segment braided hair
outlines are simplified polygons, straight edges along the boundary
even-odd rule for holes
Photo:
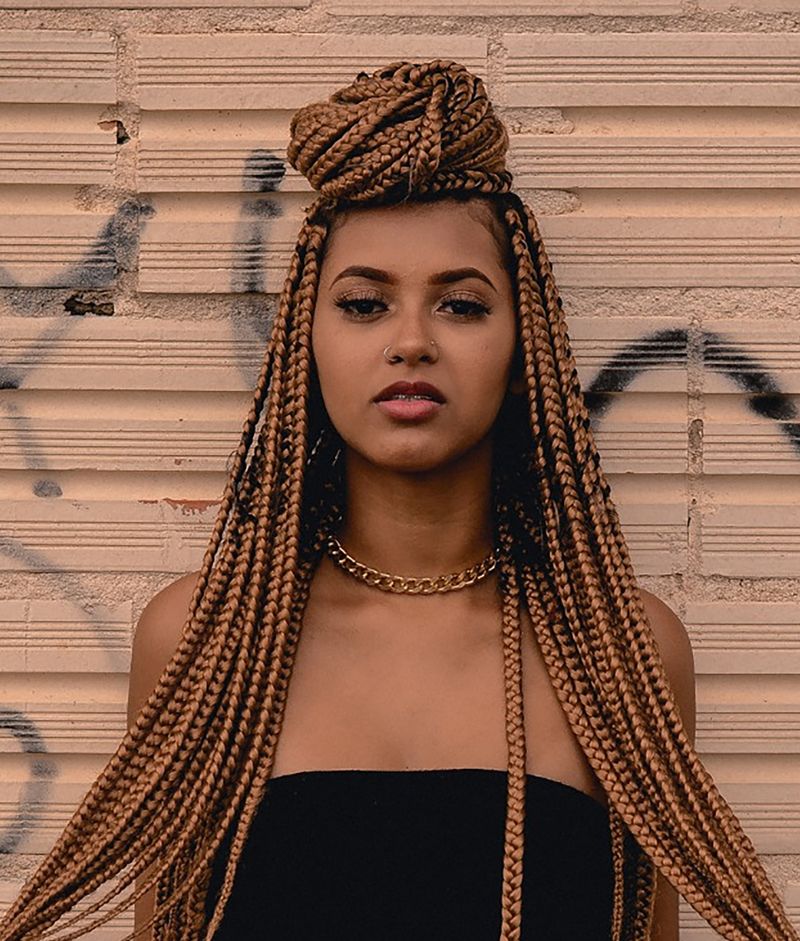
[[[325,239],[347,207],[452,198],[484,207],[504,239],[515,293],[520,360],[527,393],[504,403],[496,422],[493,492],[502,610],[508,773],[501,908],[501,941],[520,939],[525,805],[525,743],[522,711],[520,605],[526,604],[552,684],[573,732],[607,795],[614,876],[612,941],[649,941],[658,869],[709,924],[730,941],[799,941],[752,845],[685,734],[648,619],[592,433],[553,273],[532,211],[511,189],[512,175],[504,166],[509,140],[479,78],[454,61],[438,59],[423,63],[393,62],[293,114],[287,156],[317,193],[300,227],[249,411],[191,601],[180,643],[130,730],[0,924],[0,941],[37,940],[80,900],[122,872],[117,886],[58,929],[78,925],[153,865],[148,880],[108,912],[59,939],[77,938],[106,922],[156,885],[153,941],[210,940],[220,923],[254,814],[268,787],[311,579],[330,532],[345,514],[341,442],[324,411],[311,362],[310,337]],[[223,879],[210,919],[206,907],[212,863],[224,839],[230,843]]]

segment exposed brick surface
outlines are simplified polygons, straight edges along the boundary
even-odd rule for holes
[[[0,0],[0,531],[0,710],[0,908],[5,906],[58,835],[123,734],[132,628],[156,587],[200,565],[262,359],[268,324],[311,190],[285,158],[289,121],[294,109],[391,60],[453,58],[480,74],[509,129],[515,187],[535,209],[559,287],[596,438],[638,576],[678,612],[690,632],[697,671],[698,750],[756,846],[800,927],[800,277],[800,4],[791,0],[518,0],[412,0],[402,5],[362,0],[201,0],[186,8],[176,0]],[[716,936],[688,904],[681,902],[681,941],[709,941]],[[131,911],[89,937],[111,941],[133,929]]]

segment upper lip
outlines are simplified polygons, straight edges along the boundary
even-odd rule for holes
[[[429,383],[421,381],[415,382],[398,381],[386,387],[375,396],[374,401],[379,401],[387,399],[397,394],[418,395],[425,395],[430,397],[436,401],[441,403],[445,403],[445,397],[437,387]]]

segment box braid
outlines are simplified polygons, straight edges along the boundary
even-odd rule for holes
[[[650,941],[658,869],[719,934],[731,941],[799,941],[750,841],[687,738],[649,623],[590,426],[556,286],[534,214],[511,189],[512,177],[504,166],[509,140],[479,78],[456,62],[438,59],[425,63],[395,62],[294,113],[287,156],[318,193],[301,224],[255,389],[177,649],[135,722],[52,848],[0,922],[0,941],[32,941],[83,922],[148,870],[147,879],[122,902],[57,941],[80,937],[111,920],[155,885],[154,941],[209,941],[220,924],[254,814],[267,791],[312,576],[332,532],[346,513],[341,439],[326,415],[310,353],[310,335],[326,238],[350,207],[442,199],[465,200],[485,216],[512,273],[518,317],[518,361],[526,378],[527,395],[505,400],[494,428],[493,498],[502,610],[508,773],[501,908],[501,941],[520,941],[527,755],[523,720],[520,604],[525,604],[551,680],[568,721],[608,797],[614,880],[611,941]],[[224,840],[230,843],[223,880],[210,921],[204,916],[212,863]],[[75,918],[61,919],[76,903],[122,872],[118,885]]]

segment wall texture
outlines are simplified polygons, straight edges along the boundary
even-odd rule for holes
[[[200,563],[261,359],[271,314],[310,188],[284,160],[291,111],[391,59],[453,58],[479,72],[509,127],[515,187],[535,208],[554,265],[599,443],[641,582],[672,605],[690,629],[698,674],[698,749],[749,833],[800,927],[800,14],[800,0],[513,0],[388,2],[384,0],[271,0],[267,2],[108,0],[0,0],[0,904],[4,907],[53,841],[123,736],[132,629],[146,601],[163,585]],[[717,937],[684,902],[681,938],[692,941]],[[131,912],[92,936],[111,940],[132,929]]]

